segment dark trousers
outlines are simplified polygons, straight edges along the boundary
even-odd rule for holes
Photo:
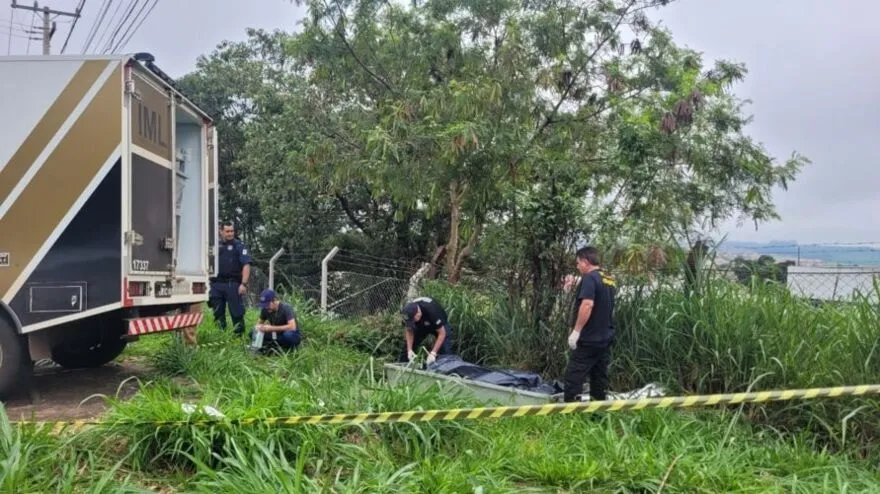
[[[299,329],[282,332],[265,333],[263,337],[263,350],[270,350],[273,348],[278,348],[286,350],[294,349],[298,347],[303,339],[301,333]],[[251,330],[251,339],[252,337],[255,330]]]
[[[211,284],[209,295],[209,303],[213,311],[214,317],[221,330],[225,330],[226,326],[226,307],[228,306],[235,334],[240,335],[244,332],[244,321],[245,309],[242,296],[238,292],[240,282],[234,280],[232,281],[216,281]]]
[[[598,346],[585,344],[579,342],[576,349],[572,351],[564,379],[564,402],[570,402],[575,401],[577,396],[582,393],[584,383],[589,375],[590,383],[589,394],[593,400],[605,400],[609,382],[608,369],[610,364],[611,350],[611,345]]]
[[[438,352],[438,355],[449,355],[453,353],[452,348],[452,343],[453,331],[451,326],[446,325],[446,337]],[[434,334],[429,332],[420,332],[414,331],[413,350],[418,353],[418,347],[422,344],[426,337]],[[404,339],[398,361],[401,362],[407,362],[408,358],[406,345],[406,341]]]
[[[279,346],[286,349],[291,349],[295,348],[300,344],[301,340],[301,334],[299,330],[293,330],[289,331],[285,331],[279,334],[277,341]]]

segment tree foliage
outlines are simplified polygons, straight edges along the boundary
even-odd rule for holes
[[[750,119],[730,88],[746,76],[745,66],[729,61],[706,63],[698,52],[675,45],[669,33],[651,22],[645,12],[669,3],[664,0],[595,0],[583,2],[486,0],[427,0],[405,4],[371,0],[307,0],[308,14],[298,34],[251,32],[248,42],[222,45],[188,77],[188,84],[202,101],[216,108],[229,130],[223,141],[224,212],[242,210],[268,250],[283,244],[316,246],[341,236],[375,255],[443,259],[447,278],[457,282],[466,264],[496,269],[506,277],[513,299],[527,294],[537,319],[552,309],[552,302],[544,297],[572,267],[571,254],[576,244],[588,241],[604,247],[614,261],[641,259],[662,266],[669,248],[692,232],[735,216],[759,222],[778,217],[770,198],[773,187],[787,187],[807,160],[796,154],[780,164],[744,131]]]
[[[761,255],[756,260],[751,260],[740,257],[735,258],[731,263],[733,271],[739,282],[747,286],[751,286],[753,279],[775,282],[785,285],[787,282],[788,266],[793,265],[795,262],[789,261],[777,262],[774,257],[767,255]]]

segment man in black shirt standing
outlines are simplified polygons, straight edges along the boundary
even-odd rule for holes
[[[399,358],[400,362],[411,362],[417,356],[413,348],[417,348],[428,335],[435,336],[434,346],[425,362],[429,365],[434,363],[438,354],[452,354],[452,328],[448,321],[446,312],[440,304],[428,297],[420,297],[405,305],[402,311],[405,330],[405,345]]]
[[[284,349],[296,348],[301,343],[301,334],[297,323],[295,311],[291,305],[280,301],[275,291],[271,289],[267,289],[262,292],[260,300],[261,313],[255,329],[264,333],[264,347],[266,347],[266,340],[270,341]]]
[[[593,247],[584,247],[576,252],[577,268],[581,275],[575,302],[575,325],[567,340],[572,351],[565,377],[564,401],[573,402],[582,391],[583,385],[588,375],[590,379],[590,397],[594,400],[605,400],[608,386],[608,368],[610,363],[611,345],[614,336],[613,315],[615,296],[615,282],[611,277],[600,270],[599,251]]]

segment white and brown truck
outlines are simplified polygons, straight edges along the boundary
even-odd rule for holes
[[[65,368],[98,367],[116,358],[129,342],[143,335],[193,328],[202,321],[202,304],[208,300],[209,278],[217,268],[213,249],[217,233],[217,135],[211,118],[181,93],[172,80],[154,65],[150,54],[133,55],[0,57],[0,283],[0,400],[27,388],[34,361],[48,358]]]

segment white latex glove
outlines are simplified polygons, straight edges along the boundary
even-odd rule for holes
[[[428,365],[433,364],[436,360],[437,355],[434,351],[430,352],[426,360],[426,362]]]
[[[580,331],[572,331],[569,336],[568,339],[568,344],[571,349],[574,350],[576,349],[578,340],[580,335]]]
[[[411,362],[416,359],[416,354],[413,350],[409,350],[408,353],[408,361]]]

